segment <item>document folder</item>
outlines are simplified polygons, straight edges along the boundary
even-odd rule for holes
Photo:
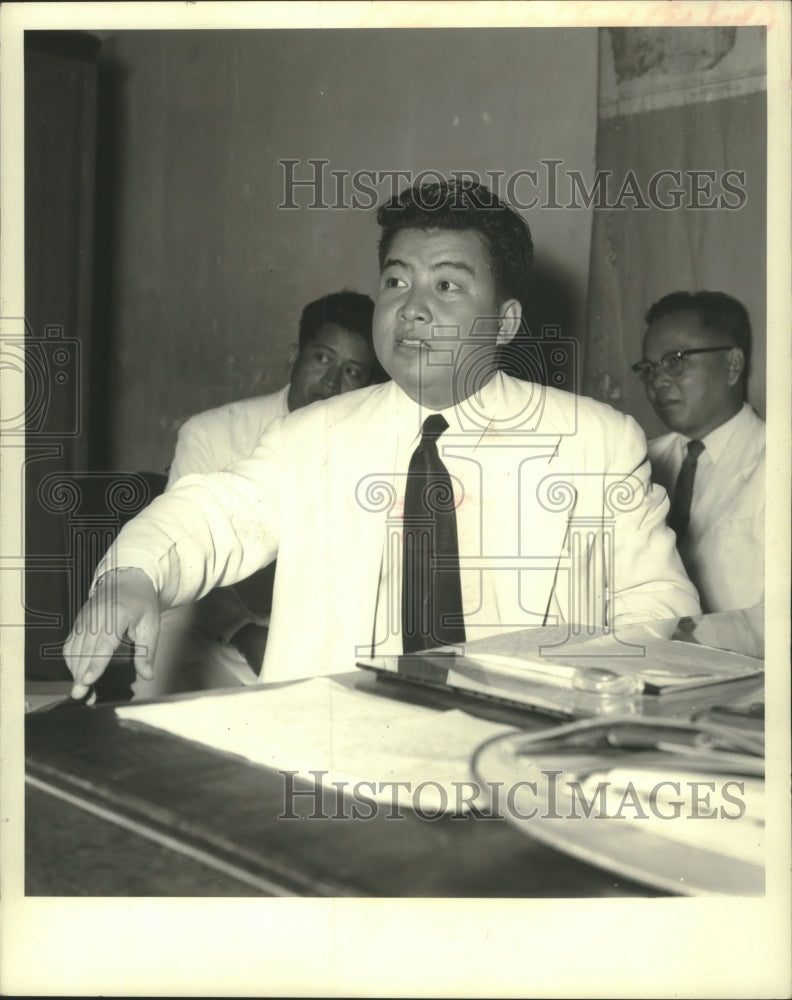
[[[357,666],[385,677],[495,701],[567,719],[618,713],[639,715],[644,695],[668,696],[700,688],[714,688],[738,680],[761,677],[765,666],[762,658],[718,645],[718,614],[699,618],[633,625],[620,630],[572,630],[565,627],[538,628],[515,631],[453,646],[407,655],[391,655],[358,659]],[[735,616],[747,615],[749,625],[757,618],[744,611],[729,614],[728,643],[760,653],[755,635],[749,631],[735,642]]]

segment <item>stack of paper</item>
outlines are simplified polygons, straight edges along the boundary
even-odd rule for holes
[[[231,753],[275,770],[296,772],[310,782],[318,780],[313,772],[326,772],[318,778],[326,787],[338,782],[350,783],[347,791],[354,794],[356,785],[364,798],[437,812],[466,812],[471,804],[485,807],[488,800],[485,791],[471,788],[469,760],[476,747],[489,737],[513,730],[509,727],[473,718],[460,711],[439,711],[353,690],[330,678],[319,678],[280,687],[265,687],[171,702],[124,706],[115,710],[120,718],[153,726],[212,748]]]

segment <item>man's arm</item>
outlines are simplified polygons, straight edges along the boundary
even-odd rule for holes
[[[194,600],[217,586],[233,584],[274,559],[277,552],[280,517],[279,488],[284,479],[279,426],[266,435],[253,458],[237,464],[233,471],[186,477],[125,526],[98,567],[91,596],[76,621],[63,652],[75,680],[74,696],[79,697],[102,674],[113,652],[126,634],[136,645],[136,667],[143,678],[148,676],[156,645],[160,609]]]
[[[127,638],[134,643],[134,660],[136,672],[142,678],[151,679],[160,625],[160,611],[158,597],[151,579],[142,571],[133,567],[107,569],[107,555],[101,571],[96,574],[94,586],[88,600],[77,617],[62,651],[74,678],[72,697],[82,698],[102,673],[117,647]],[[211,472],[211,452],[199,418],[192,417],[179,430],[174,456],[168,471],[166,492],[184,475]]]
[[[234,461],[249,457],[249,453],[240,454],[240,446],[248,441],[251,452],[255,446],[254,438],[258,439],[277,415],[276,410],[283,407],[278,394],[277,408],[271,397],[249,400],[197,414],[186,421],[180,429],[166,487],[167,491],[185,475],[219,472]],[[273,567],[255,573],[238,587],[229,586],[217,588],[204,598],[200,606],[200,628],[222,643],[229,643],[240,651],[256,674],[260,670],[267,639],[271,604]]]
[[[223,470],[232,462],[249,456],[235,454],[227,410],[215,409],[197,414],[189,418],[180,428],[165,490],[169,492],[179,480],[188,475],[206,475]],[[226,587],[215,591],[209,600],[212,606],[202,609],[206,612],[201,619],[210,634],[227,642],[239,627],[255,619],[234,588]]]

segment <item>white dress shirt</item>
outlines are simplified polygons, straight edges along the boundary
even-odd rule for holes
[[[678,548],[686,569],[698,590],[704,612],[711,612],[753,607],[764,600],[765,424],[745,402],[735,415],[703,438],[704,450],[698,458],[688,528]],[[671,498],[690,438],[673,432],[648,442],[653,481],[664,487]]]

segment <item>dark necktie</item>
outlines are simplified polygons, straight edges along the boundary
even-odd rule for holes
[[[704,444],[697,440],[690,440],[687,446],[687,452],[680,469],[675,486],[673,499],[668,519],[669,526],[677,533],[677,545],[682,541],[688,526],[698,458],[705,448]]]
[[[450,476],[438,453],[437,440],[449,425],[441,414],[433,414],[424,421],[421,440],[410,460],[405,494],[403,522],[402,633],[404,654],[443,645],[465,641],[454,495]]]

